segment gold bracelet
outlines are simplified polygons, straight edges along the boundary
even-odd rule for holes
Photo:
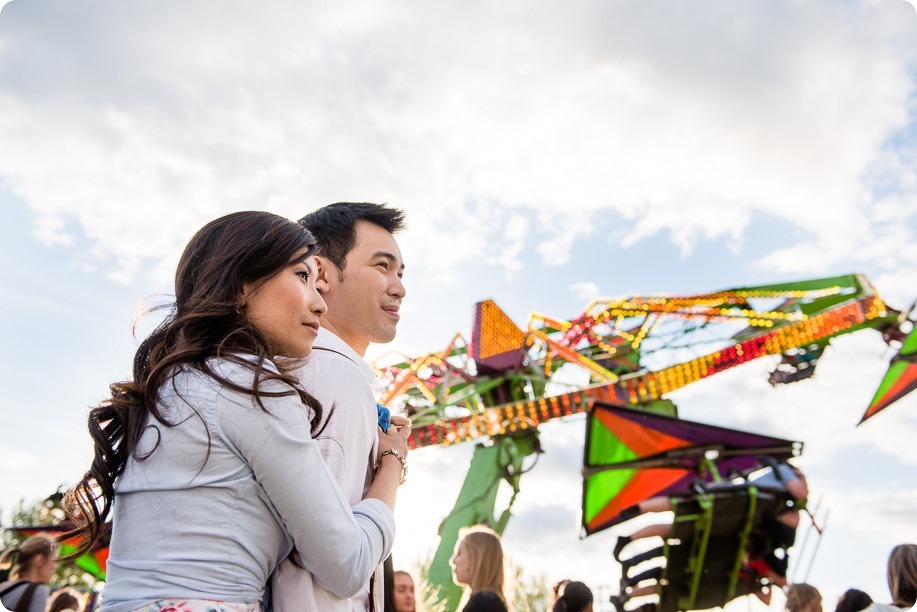
[[[402,470],[401,480],[399,484],[404,484],[406,480],[407,468],[406,460],[396,449],[387,449],[380,454],[374,466],[374,472],[378,472],[381,465],[382,458],[387,455],[392,455],[400,462]]]

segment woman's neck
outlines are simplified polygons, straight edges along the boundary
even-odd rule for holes
[[[33,567],[23,571],[18,572],[17,580],[25,580],[31,582],[41,582],[38,569]]]

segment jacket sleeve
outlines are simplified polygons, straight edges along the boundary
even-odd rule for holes
[[[369,579],[375,568],[390,552],[394,537],[394,517],[390,507],[377,499],[365,499],[351,509],[325,465],[316,442],[312,439],[307,410],[296,395],[284,397],[262,397],[266,411],[257,406],[252,397],[224,388],[217,406],[218,435],[222,435],[251,468],[255,479],[261,486],[291,537],[304,566],[324,588],[341,597],[351,597],[357,594]],[[280,383],[262,383],[263,390],[280,391],[290,388]]]
[[[356,365],[343,356],[325,351],[315,351],[308,367],[295,372],[301,383],[323,406],[322,423],[318,426],[321,433],[316,439],[319,445],[323,459],[336,481],[341,485],[344,496],[352,506],[364,498],[366,488],[371,481],[367,476],[373,462],[378,433],[376,403],[371,388]]]

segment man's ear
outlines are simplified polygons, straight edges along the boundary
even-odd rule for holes
[[[336,267],[328,259],[321,256],[315,256],[316,272],[316,280],[315,282],[317,291],[321,294],[325,294],[330,290],[329,278],[336,273]]]

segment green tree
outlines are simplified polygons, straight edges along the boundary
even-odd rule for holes
[[[549,589],[547,577],[543,575],[527,576],[523,568],[515,566],[514,577],[513,604],[512,609],[516,612],[545,612],[547,608]]]

